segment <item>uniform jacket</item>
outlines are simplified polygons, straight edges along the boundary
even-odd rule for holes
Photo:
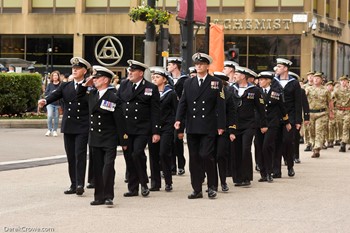
[[[234,98],[233,94],[234,90],[233,87],[229,86],[225,86],[224,88],[225,98],[226,117],[226,132],[227,130],[230,134],[234,134],[237,126],[236,127],[237,118],[236,111],[234,103]]]
[[[106,147],[110,148],[117,147],[118,143],[123,146],[127,145],[126,125],[121,106],[121,102],[116,95],[116,91],[114,87],[110,87],[104,94],[100,99],[99,95],[96,89],[90,91],[88,100],[89,106],[90,122],[89,141],[89,145],[95,147]]]
[[[233,85],[233,96],[237,113],[237,129],[256,128],[254,127],[262,128],[267,126],[266,122],[265,109],[264,101],[258,87],[252,84],[248,84],[248,88],[244,92],[242,96],[239,96],[238,92],[239,88],[238,84]],[[255,111],[258,117],[255,117]]]
[[[305,121],[309,121],[310,119],[310,111],[308,99],[306,95],[306,93],[304,89],[301,89],[301,97],[302,105],[303,117],[304,115],[303,120]]]
[[[186,75],[181,75],[180,78],[179,78],[174,86],[174,89],[178,97],[178,99],[180,99],[182,95],[184,83],[188,78],[188,76]]]
[[[123,81],[120,86],[118,90],[117,95],[122,102],[122,106],[124,115],[126,120],[127,132],[129,134],[139,135],[143,135],[160,134],[160,97],[158,89],[155,85],[144,79],[133,93],[132,88],[133,83],[128,80]]]
[[[279,76],[274,78],[271,86],[273,87],[281,90],[283,94],[285,102],[285,107],[288,114],[290,123],[294,125],[295,124],[301,124],[302,122],[302,116],[301,95],[301,88],[299,82],[294,78],[290,76],[288,82],[283,89],[282,85],[281,87],[280,81],[280,77]]]
[[[205,79],[205,80],[201,86],[199,86],[197,77],[185,80],[183,93],[179,102],[176,117],[176,121],[180,121],[183,125],[186,118],[186,132],[189,134],[210,134],[217,135],[217,129],[226,129],[226,119],[225,98],[222,84],[220,80],[208,74]]]
[[[85,91],[78,90],[84,87],[78,84],[77,91],[74,86],[74,81],[66,82],[61,84],[56,90],[46,97],[46,103],[49,104],[62,98],[64,105],[64,112],[62,120],[61,133],[74,134],[88,133],[89,128],[88,99]]]
[[[272,86],[267,94],[263,93],[263,88],[259,87],[260,91],[264,99],[266,113],[267,127],[278,127],[282,124],[288,124],[289,122],[288,114],[286,112],[286,108],[285,110],[284,103],[283,94],[280,89],[272,88]]]
[[[177,96],[175,92],[172,88],[168,87],[166,87],[163,93],[160,94],[160,123],[161,133],[167,132],[172,133],[174,132],[174,127],[176,112],[178,104]]]

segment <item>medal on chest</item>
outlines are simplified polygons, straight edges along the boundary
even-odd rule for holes
[[[116,104],[112,102],[106,100],[102,100],[100,107],[102,109],[113,112],[115,110]]]
[[[148,96],[152,96],[152,93],[153,89],[151,88],[145,88],[144,93],[144,95]]]

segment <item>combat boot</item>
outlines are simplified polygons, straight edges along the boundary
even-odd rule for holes
[[[334,146],[340,146],[340,140],[336,140]]]
[[[330,141],[327,146],[329,148],[333,148],[334,146],[333,141]]]
[[[320,157],[320,149],[313,149],[313,156],[312,154],[311,158],[316,158]]]
[[[312,151],[311,145],[309,144],[307,144],[306,148],[304,150],[305,152],[310,151]]]
[[[339,152],[346,152],[346,144],[342,142],[340,146]]]

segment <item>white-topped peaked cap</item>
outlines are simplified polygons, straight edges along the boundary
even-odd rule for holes
[[[248,77],[249,76],[256,78],[257,78],[258,74],[252,70],[248,68],[245,68],[248,73]]]
[[[273,79],[275,75],[273,72],[269,71],[263,71],[259,73],[257,77],[258,78],[264,78]]]
[[[213,75],[216,77],[222,79],[220,80],[228,81],[229,79],[230,78],[226,76],[223,72],[216,71],[212,73],[214,74]]]
[[[211,64],[213,60],[211,56],[204,53],[195,53],[192,57],[192,59],[195,63],[200,62],[204,62],[210,64]]]
[[[197,73],[197,72],[194,66],[188,68],[189,70],[189,74],[193,73]]]
[[[235,70],[237,72],[242,74],[249,75],[247,76],[251,75],[248,71],[246,67],[238,66],[237,66]]]
[[[293,64],[291,61],[283,58],[277,58],[276,61],[277,64],[281,64],[289,67],[290,66]]]
[[[183,60],[181,57],[168,57],[167,61],[169,62],[167,63],[176,63],[181,64]]]
[[[71,58],[70,62],[72,65],[72,67],[77,66],[82,67],[88,69],[92,68],[91,67],[91,64],[87,61],[84,59],[80,57],[75,57]]]
[[[289,75],[296,79],[297,80],[301,81],[299,80],[301,80],[300,76],[293,72],[289,71],[288,74]]]
[[[157,66],[151,66],[153,67],[149,67],[151,74],[157,74],[161,75],[165,77],[169,76],[168,75],[166,71],[163,67]]]
[[[148,66],[143,63],[139,62],[135,60],[129,60],[127,61],[129,65],[129,66],[131,69],[135,69],[139,70],[144,71],[149,68],[148,67]]]
[[[102,76],[109,78],[113,78],[115,74],[110,70],[104,67],[97,65],[96,65],[92,67],[93,71],[92,76],[95,78],[104,77]]]
[[[229,67],[236,68],[234,67],[239,66],[239,64],[233,61],[224,61],[224,67]]]

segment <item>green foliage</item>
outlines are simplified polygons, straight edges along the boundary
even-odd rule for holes
[[[143,21],[160,25],[165,24],[169,24],[169,20],[171,16],[170,12],[165,10],[152,8],[149,6],[139,6],[131,9],[128,15],[130,16],[130,20],[134,22],[139,21]]]
[[[17,73],[0,73],[0,115],[6,114],[9,115],[20,115],[28,110],[36,107],[39,98],[41,93],[41,78],[40,74],[35,74],[25,73],[21,74]]]

